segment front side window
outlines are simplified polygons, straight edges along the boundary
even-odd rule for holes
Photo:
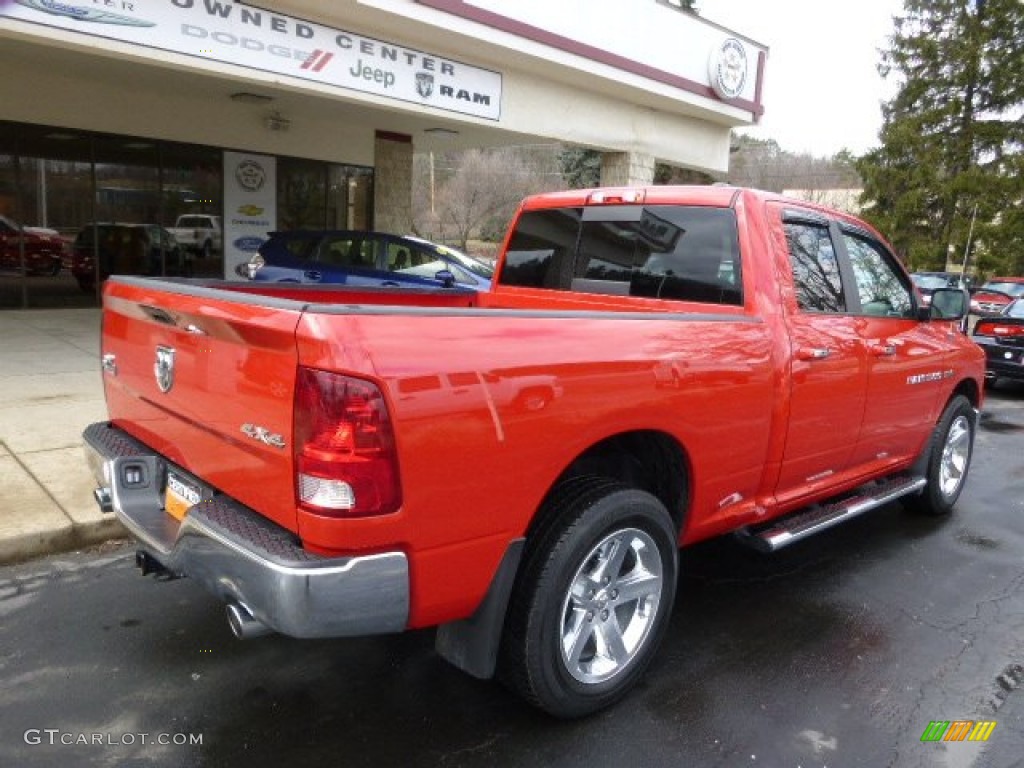
[[[801,310],[808,312],[822,312],[843,313],[846,309],[838,261],[828,227],[823,224],[799,222],[785,222],[785,229],[798,305]]]
[[[845,246],[849,255],[863,314],[884,317],[913,317],[913,302],[910,290],[900,278],[898,271],[880,245],[864,237],[847,233],[843,237]]]

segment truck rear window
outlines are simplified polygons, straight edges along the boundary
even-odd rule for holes
[[[644,206],[604,206],[548,209],[524,212],[518,220],[507,250],[499,281],[502,285],[738,305],[742,303],[742,286],[736,222],[732,209],[662,205]]]

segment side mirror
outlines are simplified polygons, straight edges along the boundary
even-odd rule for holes
[[[932,295],[928,318],[936,320],[949,320],[954,321],[963,319],[967,316],[969,308],[969,294],[964,290],[957,288],[942,288],[934,291]]]
[[[442,283],[443,287],[450,288],[455,285],[455,276],[449,269],[442,269],[435,273],[434,278]]]

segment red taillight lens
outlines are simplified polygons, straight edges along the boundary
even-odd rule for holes
[[[1024,325],[1015,325],[1007,324],[996,321],[982,321],[977,323],[974,330],[974,335],[978,335],[997,338],[1019,338],[1024,337]]]
[[[362,516],[388,514],[397,510],[402,503],[393,430],[382,392],[373,383],[334,373],[299,367],[295,392],[295,436],[296,491],[299,504],[317,514],[333,516]]]

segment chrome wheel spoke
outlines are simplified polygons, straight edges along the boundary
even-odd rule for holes
[[[613,614],[608,620],[601,623],[596,634],[600,640],[599,644],[603,655],[614,666],[618,666],[629,660],[630,652],[627,648],[620,628]]]
[[[609,583],[613,579],[617,578],[630,546],[620,538],[612,538],[600,552],[597,566],[594,571],[592,577],[599,586]]]
[[[643,601],[647,598],[660,593],[661,585],[661,578],[643,570],[643,572],[634,573],[619,581],[616,586],[618,593],[616,600],[617,604],[621,605],[636,601]]]
[[[570,663],[579,664],[583,652],[594,633],[593,626],[586,618],[585,613],[581,611],[576,611],[572,627],[563,633],[563,651]]]

